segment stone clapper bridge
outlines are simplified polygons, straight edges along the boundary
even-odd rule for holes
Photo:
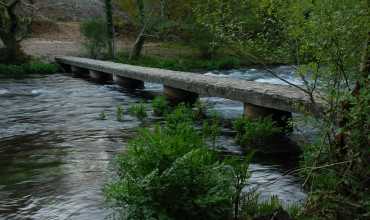
[[[56,62],[60,64],[65,71],[71,72],[77,75],[88,75],[95,80],[102,81],[112,80],[116,83],[128,89],[140,89],[144,88],[144,82],[149,82],[163,84],[164,88],[164,94],[168,100],[176,103],[185,102],[194,102],[199,96],[214,97],[219,97],[239,101],[244,103],[244,113],[246,117],[254,118],[270,116],[277,122],[286,124],[287,119],[291,118],[293,112],[308,112],[315,113],[316,106],[313,105],[306,93],[292,86],[261,83],[244,80],[210,76],[194,73],[174,71],[162,69],[136,66],[84,58],[74,57],[56,57]]]

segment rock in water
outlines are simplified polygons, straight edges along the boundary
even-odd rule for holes
[[[280,208],[275,211],[271,215],[261,216],[255,218],[252,220],[293,220],[287,212],[281,208]]]

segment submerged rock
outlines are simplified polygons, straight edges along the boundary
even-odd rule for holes
[[[293,220],[287,212],[281,208],[273,212],[274,213],[270,215],[260,216],[253,219],[254,220]]]

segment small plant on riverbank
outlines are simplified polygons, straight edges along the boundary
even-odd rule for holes
[[[206,116],[207,110],[207,106],[199,100],[197,100],[194,105],[194,115],[195,119],[196,119],[200,120],[205,118]]]
[[[152,102],[152,106],[154,114],[157,116],[163,116],[169,112],[170,110],[169,102],[167,100],[164,96],[157,96],[159,97],[155,97],[155,98]]]
[[[193,124],[194,122],[193,114],[192,109],[188,107],[184,104],[180,104],[169,114],[167,115],[165,119],[168,127],[175,127],[179,124],[185,123],[189,124]]]
[[[252,189],[248,192],[242,192],[248,184],[249,178],[250,178],[249,165],[255,152],[251,152],[244,157],[234,156],[226,159],[226,163],[230,165],[233,169],[232,170],[232,174],[234,186],[233,202],[234,212],[234,219],[242,219],[242,211],[245,212],[246,210],[245,205],[249,202],[258,197]]]
[[[31,63],[27,63],[18,65],[14,65],[0,64],[0,78],[22,78],[32,74],[52,74],[57,72],[59,67],[55,64],[51,64],[39,62],[29,62]]]
[[[259,146],[265,143],[271,138],[278,134],[282,132],[282,129],[275,124],[270,117],[262,118],[256,119],[258,120],[254,120],[247,118],[243,117],[238,119],[234,122],[233,126],[237,133],[236,138],[236,142],[242,146],[247,147],[245,146],[257,145]]]
[[[210,140],[212,144],[212,148],[215,149],[216,147],[216,142],[221,132],[220,121],[219,117],[216,115],[212,115],[210,119],[205,121],[204,121],[202,129],[203,138],[206,140]]]
[[[124,114],[123,107],[120,105],[118,105],[116,109],[116,118],[118,122],[119,120],[119,122],[123,121]]]
[[[107,120],[107,116],[105,112],[103,110],[99,115],[99,120]]]
[[[146,105],[143,103],[138,103],[140,104],[136,104],[130,107],[129,110],[130,115],[133,116],[137,117],[140,121],[142,121],[146,118],[147,118],[148,114],[147,116]]]

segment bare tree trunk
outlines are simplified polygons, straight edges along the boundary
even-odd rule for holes
[[[3,51],[5,52],[2,58],[3,58],[3,61],[10,62],[15,62],[17,59],[17,51],[19,48],[19,46],[16,40],[13,35],[9,35],[7,36],[3,36],[2,39],[5,47]]]
[[[108,46],[108,54],[110,59],[114,59],[115,54],[114,49],[114,31],[113,18],[112,5],[112,1],[110,0],[105,0],[105,6],[106,16],[107,28]]]
[[[145,31],[146,27],[143,27],[143,28],[137,38],[134,45],[130,55],[130,60],[136,59],[141,56],[141,53],[144,46],[145,40]]]
[[[22,1],[18,0],[13,0],[8,5],[4,4],[1,6],[5,7],[5,11],[7,14],[9,22],[9,24],[1,27],[0,32],[0,37],[3,42],[5,47],[1,52],[3,53],[0,57],[1,60],[5,62],[10,63],[22,62],[25,57],[25,56],[18,41],[17,36],[19,29],[19,19],[15,12],[16,6]],[[2,17],[3,20],[6,17]]]
[[[142,28],[135,42],[129,58],[131,60],[136,59],[139,57],[140,57],[143,47],[145,43],[145,34],[147,26],[147,22],[145,18],[145,12],[144,1],[142,0],[136,0],[139,14],[139,21]]]

